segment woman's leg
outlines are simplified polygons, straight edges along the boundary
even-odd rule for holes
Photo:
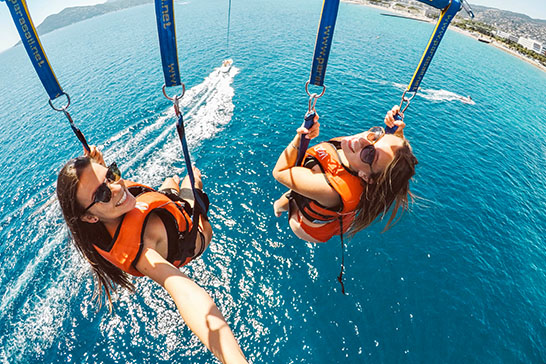
[[[306,241],[316,243],[322,243],[307,233],[301,225],[301,220],[303,218],[300,214],[298,207],[295,204],[295,202],[290,202],[293,203],[290,210],[289,225],[294,234],[299,238]]]
[[[191,190],[192,192],[191,183],[188,175],[186,175],[180,186],[181,197],[189,203],[193,209],[194,204],[194,200],[193,193],[190,193]],[[199,169],[195,167],[193,167],[194,176],[195,180],[195,188],[201,190],[203,189],[203,185],[201,177],[201,173]]]
[[[279,199],[275,201],[273,205],[274,211],[276,217],[281,217],[282,213],[288,211],[289,204],[289,200],[287,196],[290,192],[291,191],[287,191],[286,193],[282,195]]]
[[[199,233],[197,234],[195,246],[195,254],[202,253],[209,245],[212,239],[213,233],[211,225],[206,217],[202,215],[199,218]],[[194,204],[194,198],[190,180],[188,174],[186,176],[180,185],[180,196],[189,203],[193,209]],[[195,188],[199,190],[203,190],[203,186],[200,169],[193,167],[195,182]]]
[[[180,181],[179,177],[175,175],[175,176],[167,178],[165,180],[162,184],[159,189],[159,191],[165,190],[169,190],[173,189],[177,191],[179,191],[179,185]]]

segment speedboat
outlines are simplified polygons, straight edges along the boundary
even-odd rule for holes
[[[222,65],[219,70],[221,72],[226,73],[230,71],[231,67],[232,67],[233,61],[232,59],[227,59],[223,61]]]
[[[462,96],[458,99],[460,99],[460,101],[466,104],[472,104],[472,105],[476,103],[472,100],[471,96],[463,97]]]

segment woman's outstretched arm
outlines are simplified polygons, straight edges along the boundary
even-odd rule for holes
[[[183,273],[164,259],[161,255],[151,248],[145,248],[136,266],[141,273],[149,277],[166,289],[173,299],[183,320],[192,331],[215,356],[224,364],[241,363],[247,363],[242,351],[229,326],[221,313],[208,293]]]

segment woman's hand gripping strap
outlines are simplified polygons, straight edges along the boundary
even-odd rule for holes
[[[314,120],[316,116],[315,106],[318,99],[319,98],[324,95],[326,88],[324,85],[321,93],[319,94],[314,93],[312,94],[309,92],[308,87],[311,82],[307,81],[305,87],[306,93],[309,95],[308,110],[304,117],[304,122],[303,126],[309,130],[314,124]],[[298,149],[298,153],[296,165],[299,166],[303,160],[304,156],[309,144],[310,140],[305,136],[301,136],[300,143]]]
[[[417,92],[414,92],[412,96],[408,98],[406,96],[407,90],[404,92],[400,103],[399,112],[403,115],[407,108],[408,108],[411,101],[415,96]],[[395,125],[392,127],[385,126],[385,133],[388,134],[394,134],[398,130],[398,126]],[[399,114],[395,114],[394,116],[395,120],[403,120],[403,117]],[[404,107],[404,103],[406,103],[405,105]]]
[[[310,141],[305,135],[302,135],[300,139],[300,143],[298,149],[298,153],[296,165],[299,166],[302,162]],[[306,129],[310,129],[314,124],[314,119],[316,115],[315,111],[310,111],[305,114],[304,121],[304,126]]]

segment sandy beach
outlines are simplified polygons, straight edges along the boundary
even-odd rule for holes
[[[343,2],[348,3],[366,6],[401,16],[431,23],[435,23],[436,21],[421,15],[417,15],[408,11],[403,11],[396,9],[375,5],[364,1],[354,0],[342,0]],[[546,67],[533,59],[527,57],[511,49],[499,42],[492,40],[489,44],[518,58],[546,72]],[[478,40],[482,35],[478,33],[474,33],[451,25],[448,29],[460,33]]]

